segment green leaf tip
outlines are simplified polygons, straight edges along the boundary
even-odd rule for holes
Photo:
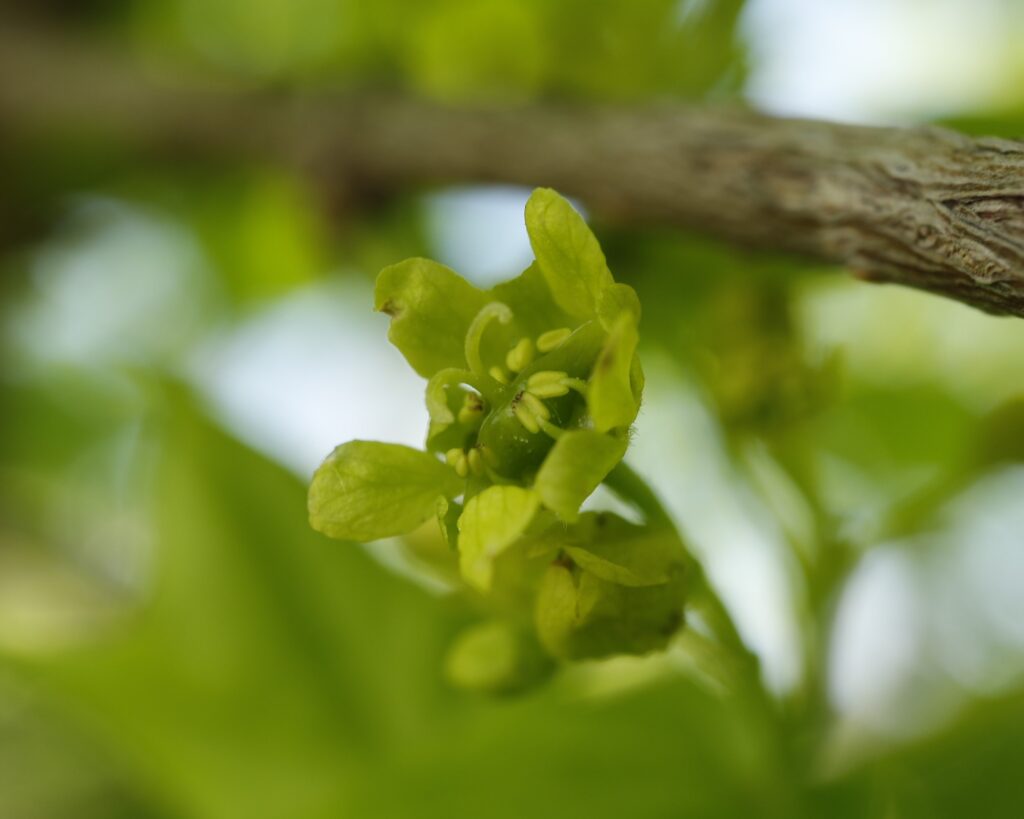
[[[465,690],[492,695],[510,695],[530,690],[550,676],[555,665],[541,648],[534,634],[516,623],[496,620],[476,625],[460,634],[448,652],[445,664],[445,674],[451,684]]]
[[[565,198],[550,188],[537,188],[530,197],[525,208],[526,226],[538,265],[550,289],[555,302],[570,315],[582,319],[595,317],[604,290],[614,283],[604,255],[596,238],[580,215]]]

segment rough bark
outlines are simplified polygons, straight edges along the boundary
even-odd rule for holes
[[[745,245],[798,252],[845,265],[866,279],[899,283],[939,293],[991,312],[1024,316],[1024,142],[971,138],[939,128],[873,128],[774,118],[746,111],[662,104],[640,108],[533,105],[514,108],[454,108],[407,98],[257,91],[155,70],[124,56],[57,43],[32,31],[8,27],[0,36],[0,129],[29,138],[41,132],[77,131],[115,140],[118,145],[180,161],[187,157],[238,157],[287,163],[335,190],[389,190],[425,183],[499,182],[551,186],[578,197],[606,218],[669,224],[702,231]]]

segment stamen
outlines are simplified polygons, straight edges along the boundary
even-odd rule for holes
[[[566,431],[546,420],[540,420],[539,425],[543,432],[553,439],[556,440]]]
[[[537,419],[550,420],[550,411],[536,395],[530,392],[524,392],[522,395],[522,402],[533,414]]]
[[[476,476],[484,475],[485,467],[481,453],[478,448],[474,447],[468,451],[467,459],[469,471]]]
[[[527,389],[531,393],[541,399],[559,397],[568,393],[569,387],[565,382],[568,377],[565,372],[555,371],[540,371],[530,376],[527,382]]]
[[[571,329],[567,328],[558,328],[544,333],[539,336],[536,343],[537,349],[542,353],[550,352],[562,344],[572,333]]]
[[[575,378],[565,378],[562,383],[567,387],[577,392],[585,398],[587,397],[587,383],[581,379]]]
[[[566,395],[569,391],[568,385],[552,383],[530,388],[530,393],[542,399],[555,398]]]
[[[520,403],[515,406],[514,411],[517,418],[524,427],[531,433],[536,433],[540,431],[540,425],[534,415],[524,404]]]
[[[567,373],[562,371],[543,370],[533,373],[528,380],[528,386],[531,388],[544,384],[557,383],[567,377]]]
[[[509,381],[508,376],[502,368],[498,366],[492,366],[488,372],[491,378],[503,385],[508,385]]]
[[[533,358],[534,352],[533,342],[528,338],[522,338],[517,343],[509,352],[506,357],[506,365],[509,370],[515,373],[520,371],[529,365]]]

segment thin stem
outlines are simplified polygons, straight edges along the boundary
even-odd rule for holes
[[[604,483],[617,495],[643,513],[647,524],[662,525],[675,529],[674,523],[659,499],[643,478],[624,462],[620,461],[605,478]]]
[[[745,677],[760,687],[758,679],[758,661],[745,644],[728,610],[708,580],[701,564],[688,550],[684,550],[686,555],[690,591],[689,595],[690,607],[701,616],[723,648],[731,654],[736,665],[746,671]],[[624,462],[620,462],[605,479],[605,484],[617,495],[640,511],[649,525],[668,528],[682,541],[672,519],[656,494],[642,477]]]

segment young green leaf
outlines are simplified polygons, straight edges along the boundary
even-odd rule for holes
[[[575,430],[563,434],[555,443],[536,476],[534,487],[544,504],[566,522],[574,522],[578,517],[580,505],[597,487],[614,466],[622,459],[627,447],[627,440],[623,437],[617,437],[590,430]]]
[[[355,440],[337,447],[316,471],[309,491],[308,504],[310,522],[313,528],[331,537],[363,542],[407,533],[436,514],[439,498],[454,498],[465,486],[452,469],[427,453],[401,445]]]
[[[546,280],[556,303],[570,315],[583,319],[595,316],[602,292],[614,283],[604,255],[595,237],[583,219],[564,198],[551,189],[542,188],[534,191],[526,205],[526,226],[538,265]]]
[[[588,407],[596,429],[603,432],[616,428],[626,428],[634,421],[639,410],[640,398],[634,388],[632,375],[635,352],[638,342],[638,334],[635,317],[631,311],[625,309],[617,318],[595,363],[588,389]]]
[[[412,258],[386,268],[378,275],[375,291],[375,309],[392,317],[388,338],[399,349],[416,372],[428,379],[435,371],[448,367],[465,369],[464,338],[473,319],[487,301],[486,295],[448,268],[428,259]]]
[[[520,487],[496,485],[489,487],[468,501],[458,523],[459,533],[460,571],[468,583],[481,590],[487,590],[491,585],[495,558],[522,536],[533,519],[539,505],[539,498],[535,492]]]

